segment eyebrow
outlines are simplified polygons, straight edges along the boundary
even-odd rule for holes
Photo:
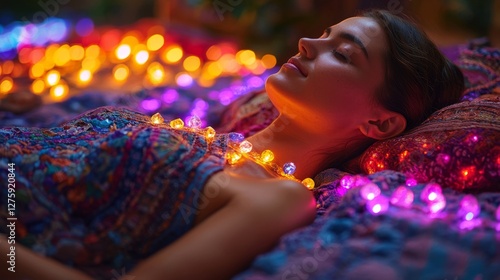
[[[345,32],[341,32],[338,36],[341,38],[348,40],[354,43],[360,47],[364,54],[367,59],[368,59],[368,53],[365,46],[361,40],[357,37],[350,33]],[[331,32],[331,27],[327,27],[325,31],[328,34],[332,33]]]

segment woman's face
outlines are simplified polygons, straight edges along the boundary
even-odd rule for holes
[[[373,110],[382,108],[375,101],[375,92],[383,85],[385,68],[384,57],[388,47],[384,32],[374,19],[363,17],[353,17],[345,20],[326,29],[322,36],[314,39],[308,38],[301,38],[298,45],[299,53],[282,66],[279,72],[269,77],[266,83],[266,89],[272,102],[282,114],[288,114],[290,118],[302,118],[315,126],[321,126],[338,132],[342,129],[354,130],[362,122],[372,117]]]

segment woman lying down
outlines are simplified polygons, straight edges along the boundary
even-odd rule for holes
[[[199,120],[194,117],[185,125],[179,120],[165,121],[159,116],[147,116],[124,109],[100,108],[86,113],[60,126],[51,129],[29,128],[8,128],[0,130],[0,176],[3,183],[9,180],[9,164],[15,168],[15,214],[17,218],[14,231],[2,224],[2,279],[72,279],[117,278],[125,273],[140,279],[227,279],[243,270],[257,255],[267,251],[287,232],[307,225],[314,220],[316,203],[310,190],[314,183],[310,178],[325,168],[335,166],[357,155],[375,141],[393,137],[417,125],[436,110],[457,101],[463,89],[462,73],[441,55],[433,43],[411,23],[384,11],[373,11],[328,27],[319,38],[301,38],[298,43],[298,53],[266,80],[266,92],[280,114],[270,126],[245,140],[239,133],[217,134],[210,128],[199,127]],[[7,200],[10,188],[2,188],[1,222],[8,223]],[[15,246],[15,273],[4,267],[10,257],[11,246]]]

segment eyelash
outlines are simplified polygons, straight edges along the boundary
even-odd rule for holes
[[[335,57],[341,60],[346,63],[350,63],[351,62],[349,57],[340,52],[336,50],[334,50],[332,51]]]

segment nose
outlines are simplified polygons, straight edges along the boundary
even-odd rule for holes
[[[298,44],[299,53],[303,56],[310,59],[314,58],[316,55],[317,50],[316,49],[314,42],[315,42],[315,39],[309,38],[300,38]]]

